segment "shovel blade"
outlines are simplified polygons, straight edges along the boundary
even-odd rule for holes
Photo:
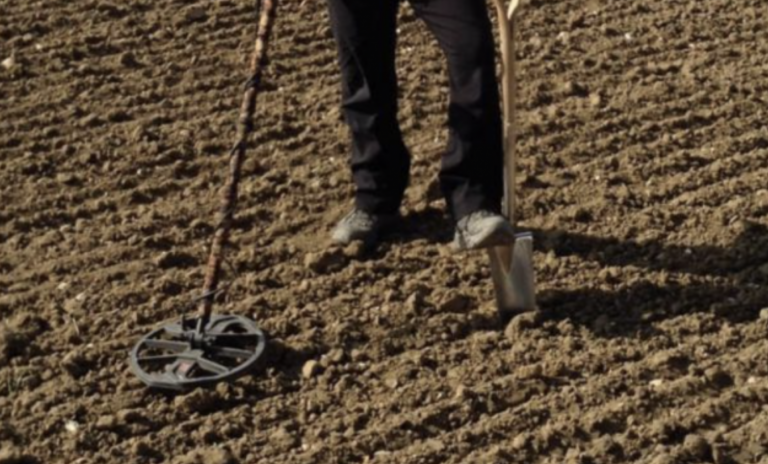
[[[513,247],[498,247],[489,249],[492,276],[499,314],[503,318],[507,318],[522,312],[532,311],[536,309],[533,261],[533,237],[530,232],[516,234]]]

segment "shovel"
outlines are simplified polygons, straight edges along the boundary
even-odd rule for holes
[[[518,313],[536,310],[533,262],[533,235],[529,232],[516,233],[513,245],[492,248],[488,250],[498,311],[502,321],[508,321]],[[503,104],[504,178],[505,188],[503,212],[511,224],[515,226],[515,205],[516,155],[515,151],[516,139],[516,126],[514,122],[516,93],[514,25],[515,14],[520,0],[512,0],[507,7],[504,0],[494,0],[497,12],[503,66],[502,85]]]

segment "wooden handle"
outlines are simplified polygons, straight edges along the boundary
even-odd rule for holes
[[[247,140],[254,127],[254,117],[257,97],[263,72],[267,59],[267,50],[276,8],[276,0],[262,0],[260,20],[256,39],[250,63],[250,77],[247,83],[240,110],[237,132],[237,140],[230,152],[229,175],[226,183],[221,192],[222,197],[217,228],[211,248],[206,271],[205,282],[199,308],[200,320],[204,327],[212,312],[213,301],[218,287],[223,259],[224,249],[227,243],[232,224],[234,213],[236,207],[241,168],[245,155]]]
[[[510,222],[515,226],[515,210],[516,204],[514,195],[516,182],[516,126],[515,121],[516,87],[514,25],[515,14],[518,8],[519,0],[512,0],[507,7],[504,0],[494,0],[496,6],[502,58],[502,86],[503,108],[504,175],[505,179],[504,212]]]

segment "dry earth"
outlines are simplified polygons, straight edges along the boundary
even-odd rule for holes
[[[519,15],[521,226],[534,231],[541,313],[516,318],[506,329],[497,327],[485,254],[455,255],[449,251],[450,225],[430,188],[445,139],[446,79],[441,52],[408,7],[403,7],[399,60],[402,83],[402,124],[414,156],[413,181],[405,206],[407,226],[372,253],[322,248],[328,228],[350,204],[351,188],[346,166],[348,134],[339,117],[335,53],[323,1],[282,1],[266,89],[260,98],[258,127],[249,154],[230,260],[239,275],[219,310],[252,316],[274,337],[265,372],[216,389],[175,396],[147,391],[127,370],[127,353],[139,335],[178,315],[202,282],[202,268],[234,127],[247,58],[255,32],[254,2],[163,0],[0,0],[0,131],[0,463],[302,463],[329,462],[432,463],[768,463],[768,159],[768,4],[763,0],[530,0]]]

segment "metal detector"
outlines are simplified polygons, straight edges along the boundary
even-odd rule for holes
[[[529,232],[516,233],[514,244],[510,246],[500,246],[488,250],[498,310],[503,321],[509,320],[516,314],[536,309],[533,262],[533,235]],[[505,189],[503,211],[510,223],[515,227],[516,143],[516,126],[514,122],[516,93],[514,22],[519,0],[512,0],[507,7],[504,0],[493,0],[496,6],[502,56],[502,86],[504,123],[503,128],[504,152],[504,177]]]
[[[222,203],[207,265],[205,282],[202,294],[199,298],[198,315],[190,319],[182,317],[181,321],[163,325],[140,339],[130,353],[130,365],[133,372],[149,387],[176,390],[184,390],[202,386],[210,386],[222,381],[231,381],[238,377],[253,371],[257,367],[266,347],[266,336],[253,320],[237,315],[213,315],[214,298],[222,291],[219,287],[225,248],[227,244],[235,210],[241,169],[245,154],[248,136],[253,130],[256,101],[266,60],[266,52],[276,7],[275,0],[261,0],[260,5],[260,17],[258,31],[250,64],[250,78],[247,82],[238,120],[237,141],[229,153],[229,175],[222,191]]]

